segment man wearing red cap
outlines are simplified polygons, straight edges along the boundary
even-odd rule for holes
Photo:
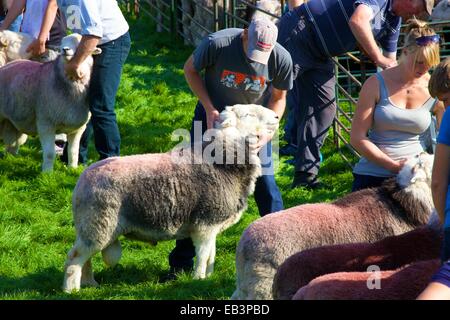
[[[248,29],[231,28],[219,31],[206,37],[187,60],[184,67],[186,79],[192,91],[199,99],[193,119],[191,133],[191,141],[198,141],[206,130],[212,128],[220,113],[227,106],[238,104],[257,104],[266,106],[282,117],[285,107],[287,90],[292,89],[292,61],[289,54],[277,41],[278,29],[271,21],[265,18],[259,18],[252,21]],[[283,202],[274,178],[272,165],[270,137],[265,137],[257,143],[262,147],[260,154],[264,174],[257,180],[255,187],[255,199],[261,216],[283,209]],[[163,280],[174,279],[177,271],[192,269],[195,252],[191,239],[178,240],[176,247],[169,256],[171,271]],[[204,77],[199,73],[204,70]]]

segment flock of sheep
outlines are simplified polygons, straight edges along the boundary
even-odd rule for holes
[[[430,187],[433,156],[421,154],[407,162],[399,175],[378,188],[363,190],[348,195],[329,204],[322,203],[301,205],[268,215],[253,222],[243,233],[236,250],[236,289],[232,299],[248,299],[393,298],[409,298],[419,293],[437,267],[440,231],[430,219],[433,209]],[[272,132],[278,129],[278,119],[272,111],[257,105],[238,105],[228,107],[221,113],[214,140],[199,147],[187,147],[160,154],[150,154],[109,158],[91,165],[81,175],[73,193],[73,214],[76,236],[74,245],[67,256],[63,289],[67,292],[78,290],[84,285],[96,285],[90,261],[94,254],[101,252],[105,263],[110,266],[116,264],[122,256],[119,235],[152,243],[159,241],[191,237],[197,250],[193,278],[203,279],[213,272],[217,234],[239,221],[247,206],[247,199],[253,193],[255,180],[261,175],[261,163],[250,141],[262,131]],[[80,39],[76,33],[63,39],[60,57],[55,61],[42,64],[25,60],[9,62],[23,56],[27,41],[24,35],[0,31],[0,61],[8,64],[0,68],[0,138],[9,152],[17,153],[19,146],[26,142],[26,135],[39,135],[43,151],[43,171],[52,171],[54,159],[54,133],[68,133],[69,165],[76,167],[79,140],[89,116],[86,96],[92,64],[91,56],[84,63],[84,78],[76,81],[66,78],[63,65],[73,56]],[[395,280],[395,286],[387,286],[380,290],[369,290],[365,285],[368,275],[365,271],[370,264],[381,267],[383,281]],[[215,150],[214,162],[204,162],[204,150]],[[416,248],[403,250],[405,239],[415,239]],[[349,283],[361,285],[348,290]],[[410,295],[398,293],[399,287]],[[405,272],[412,265],[414,272]]]

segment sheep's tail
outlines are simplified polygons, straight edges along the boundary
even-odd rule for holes
[[[115,241],[106,247],[101,251],[103,260],[107,266],[112,267],[116,265],[119,261],[121,257],[122,251],[120,242],[117,238]]]

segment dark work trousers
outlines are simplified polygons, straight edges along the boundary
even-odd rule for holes
[[[450,260],[450,227],[444,229],[444,238],[442,250],[441,255],[441,260],[444,262],[446,262]],[[448,215],[448,211],[446,209],[447,213]]]
[[[267,147],[263,147],[260,152],[260,156],[263,169],[263,175],[256,180],[254,196],[261,216],[278,211],[283,210],[283,203],[282,198],[274,177],[272,165],[271,149],[271,145],[269,141]],[[193,259],[195,256],[195,248],[191,239],[187,238],[176,241],[176,246],[169,255],[169,264],[172,268],[179,269],[181,268],[186,269],[193,267]],[[198,138],[202,135],[195,134],[194,123],[197,122],[201,129],[202,134],[206,131],[207,127],[206,114],[203,107],[199,102],[195,110],[191,128],[191,141],[198,141]]]
[[[295,159],[295,172],[308,172],[313,175],[317,175],[320,167],[320,151],[336,113],[334,64],[331,58],[324,54],[317,42],[313,24],[297,11],[291,11],[283,15],[278,25],[278,42],[288,50],[293,60],[294,86],[288,93],[288,100],[290,105],[295,104],[297,128],[297,141],[298,149]]]
[[[101,160],[110,157],[120,155],[120,134],[114,109],[115,105],[115,100],[121,77],[123,66],[126,60],[130,50],[131,42],[129,33],[128,32],[117,39],[98,46],[103,52],[99,55],[94,56],[94,64],[91,79],[88,98],[90,106],[91,118],[83,135],[80,142],[80,152],[79,162],[85,164],[88,159],[88,145],[93,131],[96,150],[99,154]]]
[[[381,186],[384,181],[390,178],[388,177],[381,177],[366,175],[362,175],[354,173],[353,174],[354,178],[352,188],[352,192],[354,192],[363,189],[377,187]]]

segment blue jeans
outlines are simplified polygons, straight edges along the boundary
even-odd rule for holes
[[[88,98],[90,107],[91,119],[80,141],[80,153],[79,162],[85,164],[88,159],[88,145],[92,131],[94,134],[95,146],[101,160],[110,157],[120,155],[120,134],[114,109],[115,105],[115,100],[121,77],[123,66],[128,56],[131,45],[130,34],[128,32],[117,39],[98,46],[102,51],[101,55],[94,56],[94,65],[90,85]]]
[[[282,198],[274,177],[273,173],[271,174],[264,174],[256,180],[254,196],[261,216],[271,213],[279,211],[284,209]],[[195,255],[195,248],[190,238],[176,240],[176,246],[169,255],[169,265],[173,268],[178,269],[182,268],[185,269],[192,268]],[[191,129],[191,141],[194,141],[194,121],[200,121],[202,125],[202,133],[206,132],[206,114],[202,105],[198,103],[195,111]],[[260,152],[260,156],[262,163],[262,167],[269,170],[272,165],[271,152],[272,148],[270,143],[268,143],[267,148],[263,148]]]

